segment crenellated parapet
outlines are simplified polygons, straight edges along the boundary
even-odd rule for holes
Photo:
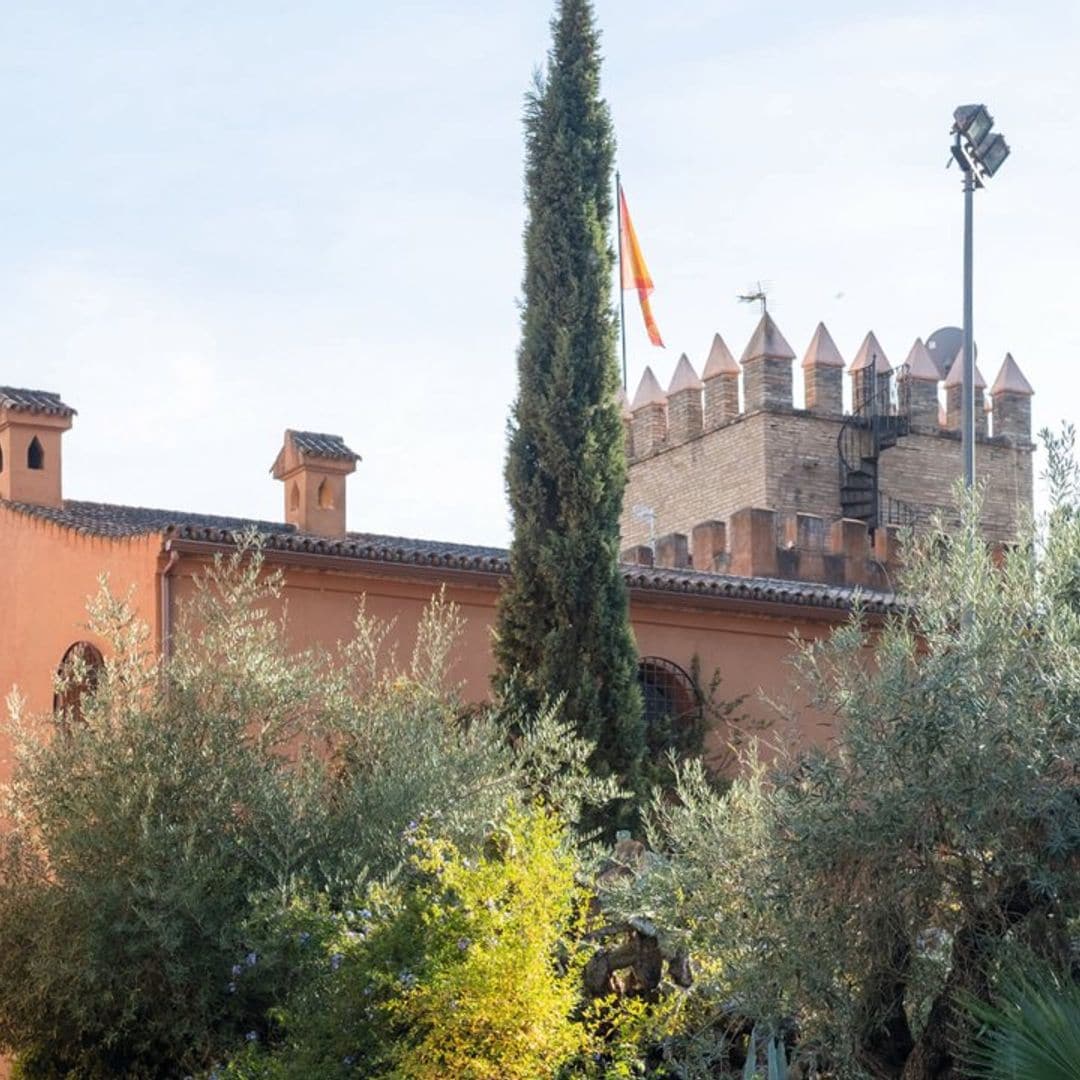
[[[961,429],[963,421],[963,353],[959,352],[952,364],[944,383],[946,396],[945,415],[945,426],[948,430],[957,431]],[[976,363],[974,371],[975,377],[975,410],[974,414],[976,435],[985,437],[987,433],[987,417],[985,399],[986,381]]]
[[[802,363],[804,382],[805,406],[810,412],[827,415],[843,415],[843,379],[844,361],[824,323],[820,322],[815,331]]]
[[[1014,360],[1011,354],[1007,354],[992,387],[991,392],[994,435],[1023,442],[1029,442],[1031,437],[1031,401],[1034,391]]]
[[[740,368],[718,332],[714,337],[702,376],[704,387],[704,428],[711,431],[736,418],[739,414],[739,390]]]
[[[701,435],[703,431],[703,384],[684,352],[678,362],[667,393],[668,438],[673,443],[682,443]]]
[[[770,314],[762,315],[738,361],[720,334],[714,335],[703,365],[682,354],[667,375],[666,391],[652,369],[646,369],[630,403],[621,397],[629,467],[621,526],[624,546],[651,544],[655,535],[684,534],[688,555],[698,565],[710,543],[734,566],[746,566],[747,532],[733,535],[732,515],[745,506],[810,516],[787,540],[804,553],[799,573],[831,552],[814,540],[815,520],[858,519],[878,538],[884,525],[922,525],[937,511],[953,504],[955,485],[964,472],[961,440],[962,364],[952,356],[945,366],[918,337],[895,368],[875,332],[866,332],[851,353],[841,349],[823,322],[816,325],[801,361],[802,388],[793,388],[794,351]],[[985,380],[978,374],[976,421],[979,478],[985,488],[983,531],[990,540],[1009,541],[1033,505],[1031,387],[1010,354],[1001,367],[986,404]]]
[[[888,412],[903,412],[917,431],[955,436],[960,427],[962,366],[959,355],[949,366],[945,379],[922,339],[917,337],[904,363],[894,369],[873,330],[867,333],[846,368],[850,384],[846,403],[844,385],[845,359],[824,323],[817,324],[801,363],[803,378],[803,408],[798,408],[793,399],[792,370],[795,354],[769,313],[764,313],[738,362],[719,333],[715,334],[700,376],[686,353],[679,356],[666,393],[651,368],[645,369],[631,404],[623,391],[620,398],[626,428],[627,452],[632,462],[699,438],[759,412],[806,414],[833,419],[866,412],[873,398]],[[1015,444],[1031,441],[1030,400],[1033,390],[1009,354],[994,385],[992,408],[985,405],[986,382],[977,370],[976,435],[981,438],[1003,437]]]
[[[712,520],[696,524],[689,533],[671,533],[657,539],[654,545],[640,545],[622,552],[623,562],[666,569],[815,582],[889,590],[900,562],[899,529],[890,526],[871,533],[862,521],[843,519],[831,521],[816,515],[801,513],[782,513],[752,506],[733,513],[727,522]]]
[[[635,457],[645,457],[668,446],[667,398],[651,369],[646,367],[631,407],[631,436]]]

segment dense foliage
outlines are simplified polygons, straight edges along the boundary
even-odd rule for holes
[[[902,1076],[907,1080],[963,1075],[957,1056],[974,1031],[963,1002],[992,1000],[997,968],[1011,950],[1029,949],[1066,973],[1076,969],[1075,936],[1080,908],[1080,609],[1075,588],[1080,560],[1080,486],[1066,446],[1054,441],[1056,501],[1043,544],[1032,534],[1008,552],[991,552],[977,534],[978,502],[966,504],[960,531],[937,528],[908,541],[907,611],[879,623],[858,616],[828,639],[804,646],[799,664],[802,681],[833,725],[830,745],[773,756],[767,768],[751,756],[730,792],[718,795],[695,764],[681,769],[677,800],[657,799],[648,818],[652,843],[668,857],[608,902],[628,910],[642,909],[691,943],[719,1000],[737,1003],[736,1014],[797,1031],[799,1058],[833,1077]]]
[[[447,681],[447,666],[460,617],[436,597],[420,627],[414,654],[401,665],[388,647],[390,628],[359,611],[354,639],[333,656],[289,651],[282,619],[273,617],[280,582],[264,572],[258,548],[243,548],[211,568],[178,626],[171,660],[161,663],[147,651],[148,637],[124,602],[103,591],[91,608],[91,631],[108,642],[108,661],[94,692],[81,702],[81,718],[34,718],[15,713],[15,775],[7,792],[0,862],[0,1044],[20,1054],[26,1076],[131,1077],[186,1075],[222,1056],[248,1035],[272,1032],[269,1018],[306,978],[304,967],[276,935],[279,920],[300,901],[339,913],[366,880],[391,876],[410,856],[407,828],[411,820],[434,823],[441,843],[479,846],[491,822],[540,797],[572,817],[585,802],[609,799],[612,787],[587,775],[589,747],[551,713],[520,722],[521,734],[511,743],[494,717],[475,710],[466,717]]]
[[[584,894],[575,880],[576,863],[561,826],[548,811],[512,810],[490,828],[481,850],[472,856],[419,826],[410,831],[413,852],[401,882],[367,888],[344,914],[293,910],[282,920],[286,938],[303,939],[311,972],[303,988],[278,1015],[279,1033],[267,1050],[256,1041],[224,1074],[230,1077],[304,1078],[341,1075],[439,1080],[450,1076],[470,1080],[526,1080],[550,1074],[582,1048],[586,1028],[571,1018],[580,997],[580,959],[571,952],[584,912]]]
[[[599,95],[599,45],[589,0],[561,0],[547,70],[527,102],[527,214],[522,339],[518,356],[518,393],[510,425],[506,479],[515,530],[510,554],[512,577],[501,598],[496,652],[502,669],[498,684],[534,711],[547,699],[562,698],[563,717],[596,746],[593,767],[635,788],[645,742],[626,592],[618,567],[620,515],[626,471],[621,417],[616,398],[619,386],[611,296],[613,256],[609,239],[614,143],[608,109]]]

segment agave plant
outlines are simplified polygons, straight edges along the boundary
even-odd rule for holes
[[[787,1060],[784,1046],[779,1036],[770,1029],[761,1032],[760,1025],[755,1025],[749,1038],[749,1042],[742,1080],[787,1080],[788,1074]],[[765,1072],[759,1071],[760,1057],[764,1057]]]
[[[981,1080],[1080,1080],[1080,983],[1064,982],[1047,970],[1012,973],[1004,979],[999,1001],[993,1005],[969,1000],[968,1009],[982,1028],[968,1056],[967,1064],[973,1075]]]

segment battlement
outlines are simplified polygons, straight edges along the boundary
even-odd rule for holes
[[[673,569],[689,569],[746,576],[818,582],[839,585],[891,590],[899,560],[899,527],[890,526],[875,530],[872,536],[864,522],[845,518],[830,522],[814,514],[783,513],[761,508],[745,508],[733,513],[727,521],[712,520],[698,523],[688,533],[670,533],[656,540],[654,545],[638,545],[622,552],[623,562]]]
[[[765,312],[737,363],[720,334],[715,335],[700,376],[687,354],[679,358],[666,392],[651,369],[646,368],[632,402],[622,401],[630,473],[622,524],[623,546],[641,545],[653,534],[689,534],[696,522],[729,519],[740,507],[766,507],[778,513],[811,515],[827,521],[858,517],[874,531],[889,523],[916,525],[953,503],[953,486],[963,471],[960,435],[962,365],[952,357],[935,358],[917,337],[903,363],[894,368],[873,331],[867,334],[848,365],[823,322],[815,330],[801,363],[803,394],[799,406],[794,402],[793,371],[796,355],[771,316]],[[976,374],[977,472],[986,489],[983,527],[989,540],[1010,541],[1032,505],[1031,387],[1011,355],[1007,355],[987,395],[982,374]]]

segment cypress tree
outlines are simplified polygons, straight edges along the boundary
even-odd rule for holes
[[[522,338],[518,355],[518,394],[510,420],[506,482],[515,526],[510,558],[512,577],[501,597],[496,652],[501,667],[495,683],[530,709],[561,694],[565,718],[596,745],[593,763],[598,774],[619,776],[631,789],[637,785],[644,746],[643,720],[626,591],[619,569],[619,523],[626,473],[616,354],[616,327],[611,302],[614,256],[610,240],[614,138],[608,107],[600,96],[599,36],[589,0],[560,0],[546,74],[538,76],[525,110],[527,211]]]

